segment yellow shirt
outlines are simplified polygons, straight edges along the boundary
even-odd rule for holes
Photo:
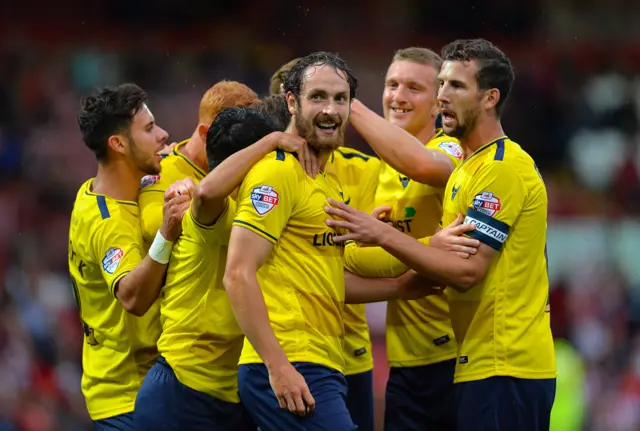
[[[454,358],[457,348],[451,327],[448,305],[444,297],[434,295],[417,300],[403,300],[389,301],[387,311],[387,321],[386,340],[389,365],[393,367],[406,367],[427,365]],[[375,203],[376,207],[386,205],[394,207],[389,218],[397,229],[417,239],[433,235],[438,227],[442,214],[444,188],[436,188],[410,180],[386,164],[382,163]],[[455,139],[447,136],[439,129],[434,138],[426,144],[427,148],[440,151],[448,155],[455,167],[461,163],[462,151]]]
[[[163,215],[164,193],[174,182],[188,178],[192,178],[196,184],[203,179],[206,174],[203,170],[198,167],[180,151],[189,140],[186,140],[179,143],[168,156],[163,159],[161,163],[161,174],[145,176],[142,180],[138,198],[140,209],[141,218],[140,220],[144,242],[147,250],[150,247],[163,220]]]
[[[126,312],[114,295],[114,289],[117,283],[140,263],[143,257],[138,205],[134,202],[115,200],[109,197],[91,192],[92,178],[82,185],[77,194],[71,216],[68,259],[74,294],[79,310],[84,330],[82,389],[90,416],[94,420],[104,419],[133,411],[137,393],[144,377],[157,357],[156,342],[159,336],[159,327],[157,309],[152,309],[140,318]]]
[[[166,284],[162,291],[161,310],[162,334],[158,342],[158,349],[173,369],[179,381],[191,388],[227,402],[239,402],[237,383],[237,366],[243,343],[244,335],[238,325],[222,281],[226,262],[228,241],[236,208],[235,202],[229,198],[227,208],[214,225],[208,226],[202,225],[194,219],[190,210],[185,214],[182,224],[183,232],[174,245],[167,271]]]
[[[307,362],[323,365],[344,372],[343,348],[344,329],[343,320],[344,296],[343,247],[333,242],[334,231],[325,224],[327,216],[324,210],[328,198],[342,200],[340,186],[324,174],[318,175],[315,180],[307,176],[292,154],[277,151],[266,156],[252,168],[240,187],[237,201],[238,207],[234,225],[248,229],[274,244],[270,257],[261,267],[257,275],[274,332],[290,362]],[[239,363],[262,363],[261,358],[246,339]]]
[[[346,195],[350,198],[349,205],[364,212],[372,213],[380,166],[380,162],[377,158],[368,156],[356,150],[344,146],[333,152],[326,167],[327,174],[341,184]],[[344,310],[344,317],[345,337],[344,344],[345,374],[348,375],[366,372],[373,368],[372,349],[366,317],[366,304],[346,304]]]
[[[464,294],[447,288],[453,327],[459,346],[455,382],[480,380],[493,376],[510,376],[518,378],[539,379],[556,377],[555,353],[551,331],[548,298],[549,287],[546,254],[547,198],[546,189],[531,157],[517,144],[506,137],[502,137],[478,149],[451,175],[445,194],[443,225],[449,224],[461,213],[466,215],[465,223],[476,223],[476,230],[469,235],[498,251],[483,280]]]

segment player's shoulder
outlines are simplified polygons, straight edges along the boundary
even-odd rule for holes
[[[92,178],[82,185],[78,192],[76,200],[74,204],[72,216],[76,223],[80,222],[89,229],[97,229],[106,227],[115,224],[129,224],[133,226],[138,226],[139,209],[138,204],[132,201],[117,200],[105,195],[91,192]]]
[[[332,154],[332,158],[330,159],[335,165],[339,166],[352,167],[363,171],[368,170],[373,170],[379,168],[380,164],[380,160],[376,157],[368,155],[360,151],[353,148],[343,146],[335,150]]]
[[[303,173],[302,167],[293,153],[286,152],[282,150],[277,150],[267,154],[259,161],[254,165],[250,171],[251,175],[266,175],[289,176],[301,172]]]
[[[436,149],[444,152],[457,159],[462,160],[463,156],[463,152],[459,140],[453,137],[446,135],[442,129],[437,129],[435,134],[433,138],[425,146],[430,149]]]

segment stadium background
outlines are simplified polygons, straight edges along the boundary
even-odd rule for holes
[[[80,95],[99,85],[134,81],[149,91],[152,112],[174,141],[187,138],[196,124],[199,98],[212,83],[225,78],[242,81],[264,96],[271,73],[289,59],[318,49],[339,52],[355,71],[360,81],[359,98],[379,112],[383,77],[394,50],[416,44],[434,49],[455,38],[483,36],[498,44],[517,66],[517,80],[503,121],[507,133],[533,155],[545,178],[549,196],[549,248],[553,329],[558,342],[559,377],[554,430],[640,430],[640,265],[638,261],[640,194],[640,28],[635,21],[640,14],[640,2],[633,0],[509,0],[440,2],[422,1],[256,1],[208,2],[96,0],[82,3],[69,0],[40,3],[27,0],[0,4],[0,431],[88,430],[85,406],[80,390],[82,335],[66,272],[68,219],[77,187],[95,172],[95,160],[82,143],[75,120]],[[376,387],[380,415],[387,372],[384,349],[384,306],[368,308],[375,343]],[[370,151],[352,129],[347,144]]]

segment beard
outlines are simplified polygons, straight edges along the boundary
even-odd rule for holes
[[[300,137],[304,138],[312,148],[319,152],[330,152],[338,148],[343,145],[344,139],[345,127],[340,116],[336,115],[318,114],[315,118],[307,119],[306,120],[301,113],[295,117],[295,126]],[[332,121],[337,125],[333,135],[322,135],[317,132],[316,125],[326,121]]]
[[[136,142],[130,135],[129,140],[131,151],[131,155],[133,163],[136,169],[141,172],[145,175],[156,175],[160,174],[161,168],[160,164],[155,160],[155,153],[149,155],[145,155]]]
[[[465,111],[463,114],[464,121],[460,121],[460,117],[456,115],[456,125],[450,130],[445,130],[448,128],[443,125],[443,129],[448,136],[461,140],[468,136],[475,128],[480,112],[479,108],[475,109],[472,108]]]

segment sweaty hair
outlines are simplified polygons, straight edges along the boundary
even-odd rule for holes
[[[272,76],[270,82],[269,94],[272,95],[282,93],[282,86],[283,86],[286,74],[291,70],[296,63],[300,61],[300,57],[292,60],[280,67]]]
[[[210,87],[202,98],[199,110],[199,122],[205,124],[210,125],[221,111],[226,108],[237,107],[245,107],[260,101],[257,94],[246,85],[236,81],[229,81],[223,80]]]
[[[424,65],[429,65],[433,67],[438,71],[439,71],[442,65],[442,58],[435,52],[429,49],[420,47],[411,47],[402,49],[396,51],[391,62],[402,61],[408,61]]]
[[[259,103],[250,106],[251,109],[269,116],[273,118],[277,123],[279,131],[284,131],[290,123],[292,117],[287,104],[285,95],[281,93],[266,97]]]
[[[253,144],[272,132],[278,131],[278,126],[274,119],[262,113],[246,107],[239,108],[228,108],[221,111],[213,122],[207,133],[206,142],[206,147],[209,169],[211,171],[226,159],[235,153]]]
[[[128,134],[133,118],[146,102],[148,98],[146,92],[134,84],[128,83],[114,87],[101,89],[94,94],[83,98],[81,102],[81,109],[77,116],[77,121],[84,141],[87,147],[92,150],[99,162],[106,162],[107,155],[108,141],[110,137],[116,134]]]
[[[286,75],[284,86],[285,93],[292,92],[297,99],[299,99],[304,79],[304,73],[308,67],[329,65],[339,72],[343,74],[349,84],[350,90],[350,101],[356,97],[357,80],[345,61],[336,54],[325,52],[317,52],[308,55],[300,59]]]
[[[515,78],[515,74],[513,66],[507,56],[498,48],[490,42],[484,39],[470,39],[466,40],[457,40],[444,46],[442,50],[442,56],[445,61],[476,61],[478,70],[476,76],[479,90],[487,90],[495,88],[499,90],[500,94],[500,98],[495,107],[496,115],[500,116],[501,110],[509,95]]]

